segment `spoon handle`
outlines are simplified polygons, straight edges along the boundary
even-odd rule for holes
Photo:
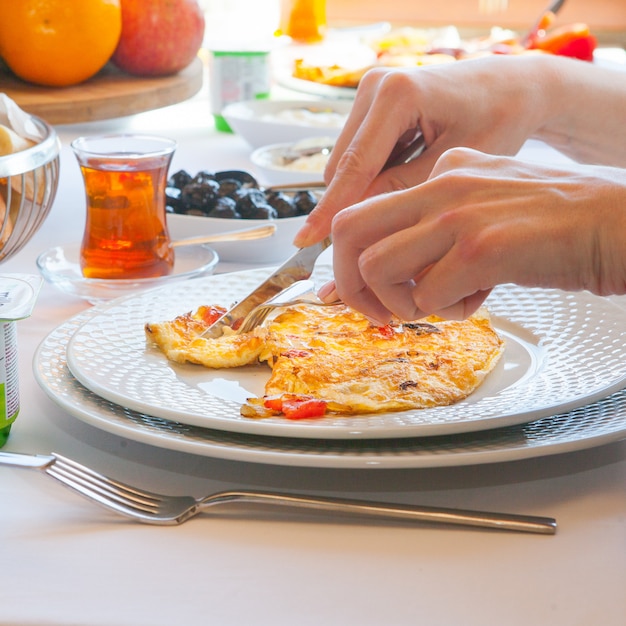
[[[171,245],[174,247],[212,243],[253,240],[265,238],[272,236],[276,231],[276,225],[272,224],[221,233],[188,238],[172,241]]]

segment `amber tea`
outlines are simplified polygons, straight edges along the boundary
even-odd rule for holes
[[[157,277],[170,274],[174,263],[174,253],[167,228],[164,192],[169,164],[175,145],[172,141],[158,138],[124,135],[80,139],[72,144],[80,165],[85,185],[87,207],[85,227],[81,250],[81,266],[83,275],[89,278],[124,279]]]

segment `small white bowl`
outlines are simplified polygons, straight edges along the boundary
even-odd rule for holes
[[[205,245],[192,245],[177,248],[175,252],[175,265],[172,273],[166,276],[140,279],[92,279],[83,277],[80,265],[80,244],[53,247],[37,257],[37,265],[44,279],[65,293],[82,298],[93,304],[99,303],[142,290],[157,287],[169,283],[212,274],[219,261],[219,257],[215,250]]]
[[[352,107],[352,101],[330,100],[289,100],[285,101],[269,100],[250,100],[227,105],[221,113],[233,131],[241,136],[254,149],[273,143],[293,142],[310,137],[321,136],[337,138]]]
[[[256,175],[262,183],[268,186],[288,184],[323,182],[324,168],[328,159],[328,154],[313,154],[309,156],[304,156],[292,162],[285,161],[285,156],[293,153],[293,149],[308,148],[314,149],[318,147],[332,145],[334,138],[325,137],[308,138],[295,142],[284,143],[267,145],[257,149],[250,156]]]
[[[280,263],[293,254],[297,249],[292,243],[294,236],[304,223],[306,215],[287,218],[279,218],[274,220],[232,219],[168,213],[167,220],[170,236],[175,240],[204,235],[215,234],[249,227],[266,225],[270,223],[277,225],[276,233],[268,238],[256,240],[216,243],[212,243],[211,247],[217,252],[221,261],[246,264],[259,264],[270,265]]]

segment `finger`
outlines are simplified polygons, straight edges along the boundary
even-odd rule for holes
[[[347,304],[373,318],[387,322],[391,314],[388,308],[378,297],[375,290],[371,288],[369,273],[370,263],[382,275],[381,281],[385,280],[387,271],[391,272],[394,265],[398,260],[392,243],[387,246],[387,238],[394,240],[399,236],[396,232],[404,233],[420,219],[420,203],[411,202],[407,191],[393,194],[388,194],[364,201],[339,213],[333,221],[333,264],[337,291],[341,299]],[[382,259],[379,263],[378,257],[379,253]],[[407,279],[413,277],[409,272]],[[411,194],[416,194],[415,190],[411,190]]]
[[[345,152],[353,140],[369,111],[373,100],[376,96],[377,88],[382,73],[378,70],[374,70],[367,73],[361,80],[349,115],[340,134],[334,143],[334,148],[329,157],[325,172],[325,177],[329,182],[334,176],[339,156]]]
[[[399,98],[389,96],[387,76],[388,72],[380,75],[380,84],[375,81],[379,75],[374,74],[372,81],[366,81],[362,97],[358,90],[353,111],[332,152],[325,175],[328,185],[326,192],[295,238],[294,243],[299,247],[310,245],[328,234],[332,217],[344,208],[350,206],[363,198],[372,182],[381,171],[399,140],[401,145],[415,135],[418,124],[417,113],[412,107],[403,106]],[[374,95],[370,98],[370,86],[373,82],[376,86]]]
[[[445,319],[454,320],[461,320],[466,319],[481,307],[492,290],[485,290],[474,293],[447,307],[428,313],[428,315],[436,315]]]

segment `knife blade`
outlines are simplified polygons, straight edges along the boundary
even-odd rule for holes
[[[240,301],[203,332],[200,337],[215,338],[222,336],[224,326],[231,326],[246,315],[253,309],[297,281],[308,279],[312,274],[315,263],[320,254],[332,243],[329,237],[322,241],[310,246],[298,250],[260,285]]]

